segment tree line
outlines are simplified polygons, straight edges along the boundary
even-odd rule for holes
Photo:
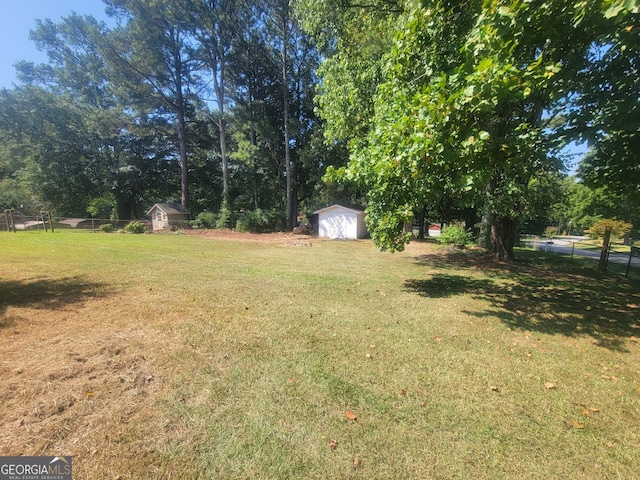
[[[233,213],[242,210],[279,211],[285,227],[291,229],[299,213],[337,201],[366,205],[369,230],[379,248],[399,251],[408,239],[404,227],[409,222],[419,222],[421,232],[429,221],[463,220],[468,227],[477,227],[479,240],[497,257],[511,258],[519,230],[552,225],[582,231],[602,216],[633,222],[639,218],[638,79],[638,7],[632,0],[369,0],[365,2],[347,0],[104,0],[109,24],[73,14],[56,23],[41,19],[30,36],[50,60],[43,66],[24,61],[16,65],[20,86],[0,92],[0,200],[7,206],[44,205],[69,215],[109,215],[137,219],[155,201],[177,200],[195,212],[216,211],[223,226],[233,227]],[[572,142],[589,142],[589,153],[578,169],[579,182],[566,178],[566,146]]]
[[[40,19],[30,37],[49,56],[46,65],[23,61],[16,66],[20,86],[0,92],[0,127],[4,141],[0,155],[4,203],[13,206],[44,203],[67,215],[114,215],[122,219],[140,218],[154,201],[178,201],[195,212],[217,211],[231,223],[232,211],[242,209],[280,210],[291,228],[301,204],[308,208],[324,202],[318,186],[325,167],[347,157],[340,147],[322,146],[322,124],[314,114],[313,101],[319,53],[299,26],[287,1],[181,0],[104,0],[110,23],[100,22],[89,16],[69,15],[59,23]]]

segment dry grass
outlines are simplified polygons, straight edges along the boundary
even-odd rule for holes
[[[381,254],[367,242],[334,242],[278,236],[263,236],[111,235],[82,233],[38,234],[0,234],[3,250],[0,266],[0,421],[5,433],[0,439],[0,455],[72,454],[77,478],[640,478],[636,450],[640,440],[640,296],[637,284],[563,263],[563,273],[532,253],[518,265],[496,264],[468,254],[446,252],[426,243],[413,243],[403,254]]]

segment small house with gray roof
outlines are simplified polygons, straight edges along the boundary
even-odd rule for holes
[[[190,219],[190,211],[179,203],[157,203],[148,211],[147,215],[151,216],[153,231],[159,230],[168,229],[172,226],[179,226]]]

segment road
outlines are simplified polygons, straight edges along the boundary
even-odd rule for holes
[[[586,250],[578,248],[574,248],[573,244],[583,239],[583,237],[571,237],[566,239],[554,239],[550,242],[544,240],[528,239],[525,242],[526,245],[530,245],[537,250],[566,255],[574,255],[591,258],[598,260],[600,259],[600,251]],[[611,253],[609,257],[609,262],[620,264],[627,265],[629,261],[629,253]],[[637,266],[640,262],[639,258],[634,257],[632,261],[632,266]]]

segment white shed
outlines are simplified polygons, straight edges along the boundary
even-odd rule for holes
[[[156,203],[149,211],[147,215],[151,215],[153,230],[161,230],[170,228],[171,225],[180,225],[181,222],[184,222],[189,220],[190,211],[178,203]]]
[[[319,210],[313,213],[318,214],[318,225],[317,229],[319,237],[326,237],[334,239],[357,239],[367,237],[367,229],[364,221],[365,215],[364,211],[349,208],[336,204]]]

